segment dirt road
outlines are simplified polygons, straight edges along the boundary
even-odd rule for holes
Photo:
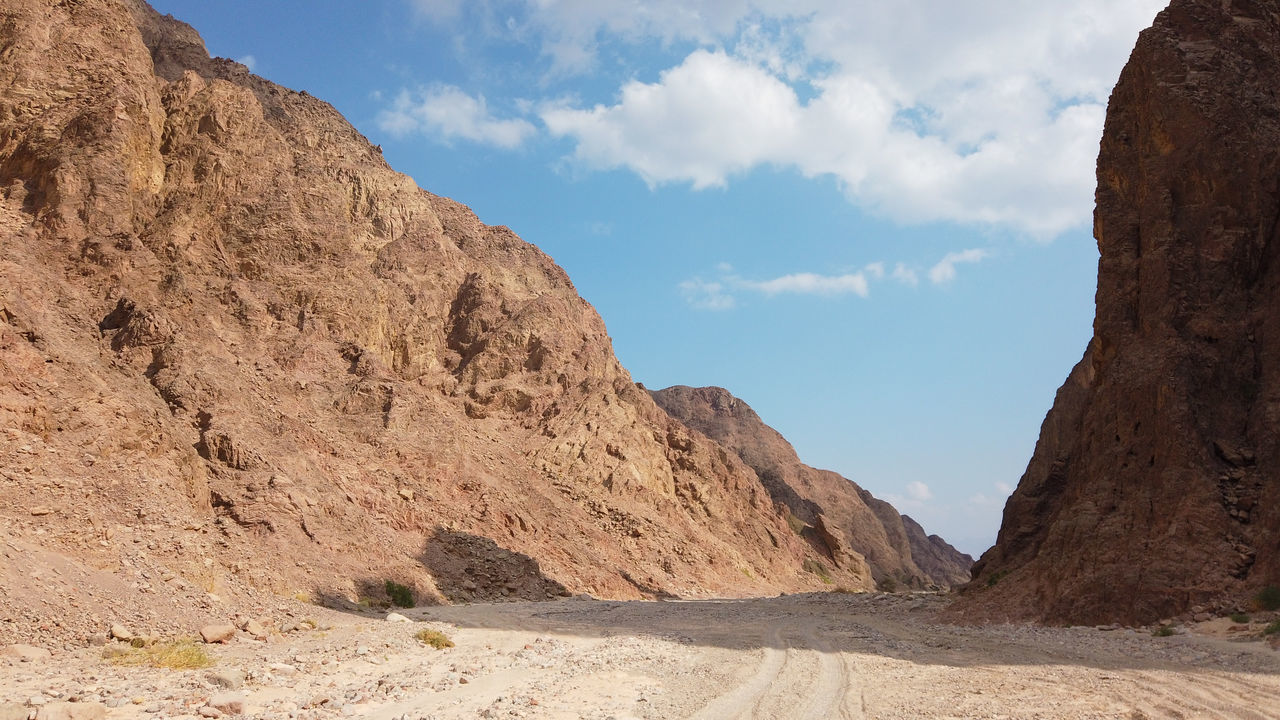
[[[1226,620],[1203,625],[1197,633],[1159,638],[1145,631],[996,626],[971,629],[936,622],[942,600],[930,596],[825,594],[749,600],[650,602],[566,601],[424,608],[403,612],[415,622],[397,623],[355,614],[329,613],[320,616],[321,630],[276,638],[274,642],[239,641],[220,649],[218,670],[243,671],[246,714],[267,718],[585,718],[590,719],[1053,718],[1280,718],[1280,654],[1259,643],[1225,639]],[[0,702],[22,703],[37,693],[75,695],[111,706],[106,717],[194,717],[216,688],[205,671],[142,670],[110,666],[93,648],[47,663],[0,664]],[[458,645],[438,652],[411,638],[424,626],[444,630]]]

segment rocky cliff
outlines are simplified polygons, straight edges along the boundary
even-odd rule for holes
[[[1072,623],[1147,622],[1183,613],[1195,605],[1230,610],[1265,585],[1280,585],[1280,483],[1280,146],[1280,3],[1254,0],[1174,0],[1140,38],[1110,100],[1097,168],[1095,231],[1100,254],[1094,339],[1057,395],[1026,473],[1008,502],[997,543],[974,567],[975,581],[962,607],[970,615]]]
[[[792,531],[766,488],[742,460],[663,413],[618,363],[600,318],[552,260],[505,228],[483,225],[466,207],[416,188],[328,104],[254,76],[238,63],[209,57],[195,30],[134,0],[13,0],[0,7],[0,524],[3,530],[4,637],[55,615],[95,622],[115,614],[219,615],[217,604],[247,594],[379,596],[385,578],[412,585],[420,602],[547,596],[581,590],[612,597],[760,593],[828,587],[812,568],[823,557]],[[842,585],[870,587],[866,566],[853,561],[831,572]],[[74,609],[87,590],[94,610]]]
[[[883,587],[946,588],[968,581],[973,558],[956,550],[938,536],[928,536],[919,524],[841,475],[803,465],[790,444],[745,403],[722,388],[676,386],[651,393],[658,405],[683,423],[728,447],[757,473],[773,499],[788,510],[791,521],[816,550],[828,556],[837,567],[864,558],[875,580]]]

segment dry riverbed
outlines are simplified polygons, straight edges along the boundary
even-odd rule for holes
[[[935,620],[942,601],[932,596],[831,593],[748,600],[652,602],[617,602],[582,600],[422,608],[402,612],[411,622],[392,622],[374,616],[315,609],[317,629],[253,640],[245,632],[229,644],[208,647],[217,665],[198,671],[119,666],[104,659],[104,647],[56,652],[50,659],[0,659],[0,720],[20,720],[42,708],[42,717],[169,718],[243,715],[259,718],[582,718],[593,719],[748,718],[1280,718],[1280,654],[1262,642],[1233,640],[1225,619],[1194,626],[1191,633],[1155,638],[1146,630],[1009,626],[957,627]],[[457,646],[436,651],[414,638],[419,629],[440,629]]]

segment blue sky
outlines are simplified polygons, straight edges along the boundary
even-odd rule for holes
[[[822,0],[368,0],[362,3],[157,0],[154,6],[196,26],[213,54],[238,59],[268,79],[329,101],[421,187],[470,205],[487,223],[507,225],[556,259],[603,316],[623,364],[646,386],[721,385],[745,400],[794,444],[804,462],[843,473],[975,557],[994,541],[1003,502],[1025,468],[1054,392],[1083,351],[1091,332],[1097,253],[1090,231],[1094,165],[1107,96],[1138,34],[1164,4],[1158,0],[1082,0],[1072,3]]]

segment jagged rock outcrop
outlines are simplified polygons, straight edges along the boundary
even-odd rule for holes
[[[1186,612],[1192,605],[1232,609],[1266,584],[1280,585],[1280,386],[1280,51],[1280,2],[1252,0],[1174,0],[1141,35],[1110,100],[1099,159],[1095,232],[1100,254],[1094,339],[1056,396],[1028,469],[1008,502],[997,544],[979,560],[961,610],[974,617],[1029,619],[1057,623],[1151,622]]]
[[[415,586],[421,600],[544,596],[552,587],[618,597],[708,593],[743,594],[826,587],[806,566],[819,558],[788,526],[755,474],[739,459],[662,412],[616,361],[602,321],[552,260],[505,228],[483,225],[466,207],[418,189],[326,103],[258,78],[233,61],[209,58],[195,30],[134,0],[13,0],[0,7],[0,526],[10,542],[0,576],[13,623],[0,623],[0,639],[77,597],[31,580],[52,552],[87,578],[117,572],[131,584],[115,597],[124,605],[199,614],[209,601],[196,588],[232,598],[243,589],[355,595],[390,578]],[[862,580],[854,567],[836,578],[855,586]]]
[[[815,469],[803,464],[790,444],[745,403],[722,388],[677,386],[650,393],[661,407],[677,419],[731,449],[758,474],[773,499],[790,512],[792,524],[807,541],[839,567],[865,560],[874,579],[882,586],[945,588],[968,581],[973,558],[960,552],[939,537],[926,535],[919,524],[847,479],[833,472]]]

